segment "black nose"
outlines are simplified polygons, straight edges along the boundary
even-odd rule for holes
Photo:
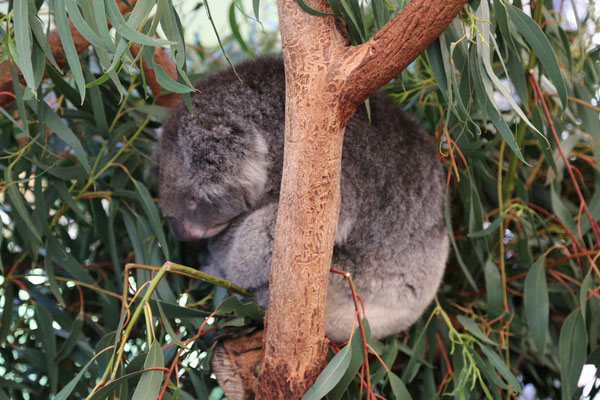
[[[170,229],[176,238],[181,241],[184,240],[183,228],[181,224],[178,220],[177,218],[171,217],[166,217]]]

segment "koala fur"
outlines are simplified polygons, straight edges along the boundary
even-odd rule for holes
[[[209,262],[201,269],[255,292],[259,305],[268,306],[269,275],[283,161],[285,83],[283,63],[280,59],[262,58],[240,64],[235,68],[243,81],[243,85],[229,68],[195,84],[198,91],[192,95],[193,116],[182,103],[174,108],[165,122],[157,151],[159,160],[159,189],[162,209],[175,235],[185,241],[208,240]],[[363,299],[373,338],[381,338],[408,328],[422,313],[435,295],[442,277],[448,253],[448,242],[443,217],[444,190],[441,164],[436,157],[433,144],[416,122],[379,92],[370,98],[372,117],[369,123],[364,107],[360,107],[346,126],[342,158],[341,208],[333,256],[332,267],[351,273],[358,293]],[[341,342],[349,337],[354,317],[354,307],[347,279],[331,273],[328,292],[326,333],[333,341]]]

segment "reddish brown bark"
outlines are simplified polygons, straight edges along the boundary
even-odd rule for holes
[[[264,345],[264,354],[259,377],[254,387],[258,399],[294,399],[302,396],[323,368],[327,346],[324,337],[327,286],[340,202],[340,178],[342,142],[345,125],[359,104],[413,61],[448,26],[467,0],[413,0],[372,39],[360,46],[351,47],[344,34],[338,32],[334,17],[314,17],[302,11],[295,0],[278,0],[279,15],[286,70],[286,114],[284,164],[270,282],[270,300]],[[329,12],[327,0],[305,1],[313,9]]]
[[[256,374],[262,355],[263,331],[258,331],[249,336],[245,336],[229,339],[220,344],[215,349],[211,361],[211,367],[216,376],[219,385],[223,390],[229,400],[243,400],[251,397],[253,383],[255,382]]]
[[[0,106],[4,107],[9,104],[14,100],[14,89],[11,76],[10,67],[10,61],[7,60],[0,64]],[[48,40],[51,51],[59,67],[66,67],[68,64],[65,58],[58,31],[55,29],[49,32]],[[160,64],[171,77],[177,77],[175,67],[163,48],[159,48],[155,53],[154,60]],[[76,29],[73,24],[69,22],[70,29],[77,53],[79,54],[85,50],[90,44]],[[154,94],[158,96],[164,88],[156,81],[155,73],[149,68],[143,65],[148,85]],[[181,95],[173,93],[158,97],[157,102],[161,105],[169,107],[180,101]],[[117,5],[122,14],[131,10],[127,5],[119,0],[117,0]],[[21,73],[19,72],[19,80],[23,85],[25,82]],[[132,7],[137,3],[137,0],[128,0]],[[110,22],[107,23],[110,29]]]

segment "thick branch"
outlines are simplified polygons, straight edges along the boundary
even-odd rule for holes
[[[349,48],[344,61],[353,68],[349,71],[345,87],[341,94],[340,101],[344,106],[353,113],[354,109],[403,70],[443,32],[467,2],[467,0],[412,0],[370,40],[360,46]]]
[[[286,70],[286,111],[284,164],[269,287],[270,299],[266,328],[263,363],[255,390],[258,399],[299,399],[316,378],[324,366],[327,344],[325,340],[325,310],[329,271],[340,203],[339,189],[344,121],[335,112],[342,81],[332,80],[328,71],[336,69],[346,42],[337,30],[333,18],[315,18],[300,10],[295,0],[280,0],[278,4]],[[307,4],[316,9],[327,10],[327,0],[312,0]]]
[[[315,379],[324,364],[326,345],[324,338],[326,296],[340,201],[340,178],[342,141],[346,123],[360,103],[404,68],[443,31],[467,0],[413,0],[373,39],[360,47],[349,47],[347,39],[338,31],[333,17],[315,17],[302,11],[295,0],[279,0],[278,5],[286,74],[286,110],[284,162],[270,280],[270,299],[264,344],[264,355],[255,390],[258,399],[299,399]],[[305,1],[312,9],[330,11],[327,0]]]

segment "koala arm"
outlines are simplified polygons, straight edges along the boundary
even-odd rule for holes
[[[226,279],[255,293],[258,303],[262,306],[266,306],[268,302],[268,286],[273,242],[277,212],[277,202],[272,202],[264,205],[255,210],[236,219],[223,234],[211,239],[209,246],[211,257],[210,270],[216,270]]]

